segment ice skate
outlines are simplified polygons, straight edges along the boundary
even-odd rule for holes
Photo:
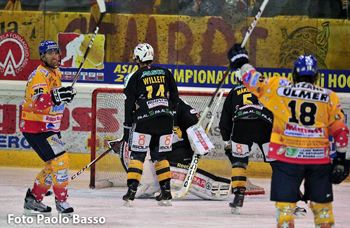
[[[56,208],[58,212],[59,213],[63,216],[72,217],[72,213],[74,212],[74,209],[70,206],[68,202],[64,201],[57,201],[57,199],[55,199],[56,204]]]
[[[171,201],[172,198],[170,186],[170,181],[166,181],[162,187],[161,185],[161,192],[160,194],[156,196],[156,201],[158,201],[158,205],[161,206],[172,206]]]
[[[305,208],[300,207],[296,206],[294,213],[294,217],[297,218],[301,218],[305,217],[307,212]]]
[[[24,201],[25,201],[24,206],[24,210],[23,215],[28,216],[36,216],[37,214],[41,214],[45,216],[51,216],[51,207],[47,206],[44,204],[36,200],[30,189],[28,189]]]
[[[240,214],[240,209],[243,205],[245,193],[246,188],[244,187],[237,187],[233,189],[233,194],[234,192],[235,196],[232,203],[229,203],[229,205],[231,208],[231,213],[234,214]]]
[[[131,206],[131,200],[132,202],[135,198],[136,192],[137,192],[138,182],[135,182],[130,185],[129,186],[127,193],[124,195],[122,199],[124,200],[124,206],[129,206],[127,207]]]

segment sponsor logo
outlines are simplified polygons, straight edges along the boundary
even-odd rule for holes
[[[288,80],[284,79],[280,79],[279,81],[279,85],[282,86],[289,86],[293,84]]]
[[[47,129],[58,130],[60,127],[60,123],[55,124],[51,123],[48,123],[46,126]]]
[[[289,147],[286,149],[286,153],[285,156],[288,157],[294,158],[311,159],[316,159],[325,158],[327,153],[327,149],[326,151],[325,148],[295,148]]]
[[[324,129],[322,128],[313,128],[295,125],[287,124],[286,125],[284,133],[287,136],[297,137],[308,138],[320,138],[324,137]]]
[[[11,75],[15,77],[25,68],[28,62],[30,55],[29,47],[24,38],[16,33],[6,32],[0,36],[0,53],[2,53],[0,57],[0,72],[5,76],[9,76]]]
[[[252,76],[252,71],[251,71],[247,74],[249,75],[246,75],[243,79],[245,83],[246,84],[247,84]]]
[[[156,99],[148,101],[147,100],[147,105],[149,109],[156,108],[154,107],[161,106],[168,106],[168,100],[166,99]]]
[[[244,106],[239,108],[239,110],[243,110],[249,108],[253,108],[261,110],[263,109],[263,106],[259,105],[254,105],[248,104]]]
[[[61,67],[66,68],[78,68],[82,61],[86,50],[87,46],[91,40],[92,34],[65,33],[58,33],[58,43],[61,50]],[[101,34],[97,34],[94,40],[94,44],[89,53],[84,63],[84,69],[104,69],[104,55],[105,35]],[[94,79],[90,78],[90,80],[96,80]]]
[[[261,73],[255,72],[251,80],[250,85],[251,86],[255,86],[253,87],[257,86],[257,83],[261,75],[259,74]]]
[[[51,122],[56,122],[61,121],[62,117],[63,116],[58,116],[54,117],[50,116],[44,116],[44,121]]]
[[[283,146],[282,145],[279,149],[278,147],[277,154],[278,155],[279,155],[283,154],[286,150],[287,149]]]
[[[63,146],[63,142],[55,135],[52,136],[48,138],[47,139],[48,143],[49,142]]]
[[[195,134],[199,140],[201,144],[205,150],[209,150],[209,148],[207,144],[203,138],[200,132],[198,131],[194,131]]]
[[[212,190],[212,184],[209,182],[207,182],[206,185],[206,189],[208,190]]]

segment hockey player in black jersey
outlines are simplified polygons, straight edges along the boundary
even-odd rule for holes
[[[174,135],[172,147],[172,151],[166,155],[169,162],[172,175],[171,183],[171,187],[176,189],[182,187],[183,183],[183,179],[187,174],[190,163],[191,163],[194,152],[193,145],[189,141],[186,130],[194,125],[196,125],[200,117],[196,110],[180,97],[180,99],[174,111],[174,125],[173,129]],[[189,191],[191,193],[203,199],[210,200],[224,200],[228,198],[230,187],[230,180],[226,178],[216,176],[205,170],[198,168],[195,175],[195,179],[203,181],[200,183],[193,182]],[[155,193],[159,191],[159,186],[154,177],[154,170],[150,167],[151,172],[144,173],[136,197],[145,198],[153,197]],[[202,184],[204,180],[206,184]]]
[[[273,114],[260,103],[255,95],[251,94],[248,89],[244,86],[242,82],[238,80],[238,85],[231,90],[226,98],[222,112],[219,125],[223,141],[225,142],[225,153],[228,157],[232,165],[231,174],[232,191],[235,196],[233,200],[229,205],[233,214],[240,214],[240,209],[243,205],[244,197],[246,189],[247,175],[247,170],[246,170],[249,160],[249,153],[254,143],[256,143],[263,152],[265,161],[267,161],[267,157],[268,149],[272,127]]]
[[[171,72],[164,68],[152,65],[154,54],[152,46],[146,43],[136,45],[133,58],[140,68],[136,71],[131,73],[124,79],[125,109],[124,134],[123,139],[129,143],[129,148],[131,151],[130,162],[128,168],[127,181],[128,189],[127,194],[123,196],[126,206],[134,199],[143,169],[143,163],[145,159],[147,150],[150,149],[151,158],[154,164],[161,190],[161,194],[156,199],[160,204],[165,200],[167,205],[171,205],[170,181],[171,177],[169,163],[166,157],[167,152],[171,151],[172,147],[173,109],[177,103],[179,97],[176,83]]]

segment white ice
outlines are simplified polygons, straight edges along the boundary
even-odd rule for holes
[[[0,227],[99,227],[132,228],[136,227],[149,228],[171,228],[198,227],[202,228],[211,227],[232,227],[243,228],[276,227],[274,202],[269,201],[269,179],[260,179],[250,178],[253,183],[265,188],[266,195],[247,196],[240,215],[232,215],[228,205],[232,198],[222,201],[204,201],[190,194],[182,199],[172,200],[173,207],[159,207],[154,199],[135,199],[130,207],[123,206],[122,196],[127,192],[125,187],[116,188],[94,189],[89,189],[89,171],[85,172],[69,184],[69,197],[68,202],[74,207],[75,213],[80,217],[104,217],[106,221],[104,224],[74,224],[70,219],[68,224],[46,224],[42,222],[37,225],[36,220],[31,224],[22,224],[8,223],[8,217],[10,213],[15,217],[22,217],[24,198],[27,189],[32,186],[39,169],[17,168],[0,167],[0,206]],[[337,228],[344,228],[349,227],[350,208],[350,183],[343,183],[334,187],[334,194],[333,211]],[[307,208],[307,215],[303,218],[295,219],[295,228],[307,228],[314,227],[312,212],[304,202],[299,202],[298,206]],[[43,202],[53,208],[52,217],[58,217],[54,202],[54,196],[46,196]],[[70,177],[77,171],[71,170]]]

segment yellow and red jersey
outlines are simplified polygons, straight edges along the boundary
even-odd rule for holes
[[[61,87],[61,73],[59,69],[52,70],[47,68],[43,65],[39,65],[35,71],[30,75],[26,87],[25,98],[22,104],[22,108],[20,128],[21,132],[34,133],[39,133],[43,132],[52,131],[56,132],[60,131],[60,125],[65,105],[63,102],[61,105],[54,105],[51,97],[51,93],[54,88]]]
[[[302,82],[295,84],[286,78],[278,77],[274,77],[265,79],[260,76],[262,75],[249,65],[245,64],[246,70],[242,79],[247,88],[274,114],[273,129],[270,142],[269,157],[286,162],[300,164],[324,164],[330,162],[329,139],[329,133],[344,128],[344,116],[341,110],[341,105],[338,96],[333,91],[319,87],[307,82]]]

